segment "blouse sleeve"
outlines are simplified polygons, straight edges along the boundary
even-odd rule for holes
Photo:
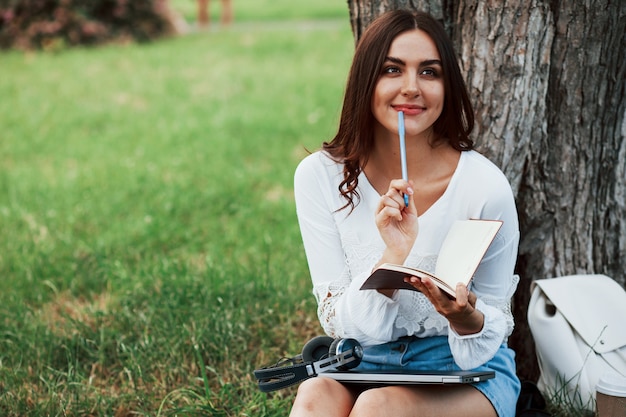
[[[313,291],[318,304],[318,315],[320,323],[326,333],[332,337],[351,337],[357,339],[363,346],[382,343],[390,340],[393,330],[393,323],[399,307],[396,301],[375,291],[359,291],[360,287],[379,259],[373,257],[358,276],[352,276],[342,244],[336,221],[338,207],[334,207],[339,201],[332,193],[338,193],[323,164],[331,162],[317,154],[312,154],[301,162],[296,171],[294,179],[294,190],[298,220],[313,285]]]
[[[501,181],[491,189],[479,216],[486,219],[503,219],[503,225],[476,272],[470,288],[478,297],[476,308],[484,314],[484,328],[477,334],[460,336],[450,326],[448,339],[455,362],[463,369],[472,369],[485,363],[493,357],[500,346],[505,342],[512,332],[514,324],[510,303],[519,279],[514,273],[519,241],[519,229],[516,209],[512,192],[507,180],[503,176]]]

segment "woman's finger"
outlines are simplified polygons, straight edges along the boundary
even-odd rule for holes
[[[468,303],[469,295],[469,291],[467,287],[461,283],[458,283],[456,287],[456,292],[455,290],[457,304],[459,304],[459,306],[464,308]]]
[[[391,197],[396,201],[404,206],[404,196],[406,195],[410,197],[413,195],[413,190],[410,182],[401,179],[391,180],[389,188],[386,194]]]
[[[401,204],[392,198],[386,195],[382,195],[379,203],[377,213],[377,222],[384,222],[386,218],[392,218],[400,221],[402,220],[402,216],[401,212],[402,208]]]

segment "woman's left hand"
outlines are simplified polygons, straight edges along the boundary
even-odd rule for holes
[[[433,305],[438,312],[447,318],[452,328],[460,335],[467,335],[477,333],[481,331],[484,323],[484,317],[482,313],[475,308],[477,297],[473,292],[469,291],[467,287],[461,283],[457,284],[456,291],[456,300],[450,298],[442,291],[438,288],[430,278],[421,278],[413,276],[404,280],[410,284],[425,295]]]

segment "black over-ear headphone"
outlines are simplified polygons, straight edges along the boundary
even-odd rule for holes
[[[255,370],[254,375],[262,392],[269,392],[284,388],[299,383],[304,380],[324,372],[335,370],[344,371],[358,366],[363,356],[363,350],[360,344],[354,339],[336,339],[326,336],[317,336],[304,345],[301,355],[291,358],[284,359],[273,365]]]

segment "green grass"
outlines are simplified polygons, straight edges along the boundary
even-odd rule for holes
[[[3,53],[0,83],[0,296],[0,416],[149,416],[192,415],[229,416],[287,416],[293,389],[266,396],[258,391],[251,370],[297,352],[308,338],[320,332],[292,199],[292,175],[298,161],[334,133],[353,45],[347,17],[344,25],[305,30],[263,27],[189,35],[148,44],[82,48],[51,53]],[[255,4],[235,0],[236,8]]]

